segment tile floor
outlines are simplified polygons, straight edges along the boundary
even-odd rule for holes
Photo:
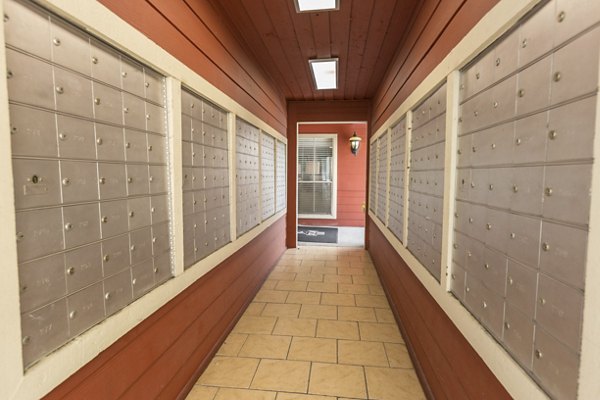
[[[333,247],[302,247],[287,251],[188,396],[186,400],[348,400],[353,399],[412,400],[425,398],[399,331],[368,253],[361,249]]]

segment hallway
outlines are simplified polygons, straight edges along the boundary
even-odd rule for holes
[[[424,396],[372,262],[367,252],[361,249],[326,247],[303,247],[286,251],[244,314],[188,396],[186,400],[271,400],[420,399]]]

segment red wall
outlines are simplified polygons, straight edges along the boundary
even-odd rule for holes
[[[297,244],[296,216],[295,211],[297,208],[297,190],[296,186],[297,168],[297,123],[302,122],[359,121],[370,121],[370,101],[288,101],[287,116],[288,160],[288,168],[287,185],[288,189],[287,206],[288,213],[287,218],[286,244],[288,248],[294,248]],[[370,128],[367,125],[367,136]],[[367,146],[362,148],[365,150]]]
[[[365,213],[362,207],[366,202],[366,179],[367,129],[367,124],[300,124],[298,128],[299,134],[322,133],[334,133],[338,135],[337,189],[337,219],[299,219],[298,223],[303,225],[322,226],[344,226],[365,227]],[[354,132],[362,139],[361,146],[357,155],[353,156],[350,150],[349,140]]]

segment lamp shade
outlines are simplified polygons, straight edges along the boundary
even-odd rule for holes
[[[362,139],[356,135],[356,132],[354,132],[353,136],[349,139],[350,143],[350,146],[352,154],[355,156],[357,155],[360,145],[360,143]]]

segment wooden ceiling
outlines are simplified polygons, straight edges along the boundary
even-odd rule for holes
[[[249,51],[255,55],[266,71],[277,82],[287,100],[345,100],[368,99],[373,96],[404,38],[420,0],[340,0],[340,10],[331,12],[297,13],[292,0],[212,0],[213,5],[230,24],[232,29]],[[316,90],[308,64],[308,59],[339,57],[339,81],[337,90]]]

